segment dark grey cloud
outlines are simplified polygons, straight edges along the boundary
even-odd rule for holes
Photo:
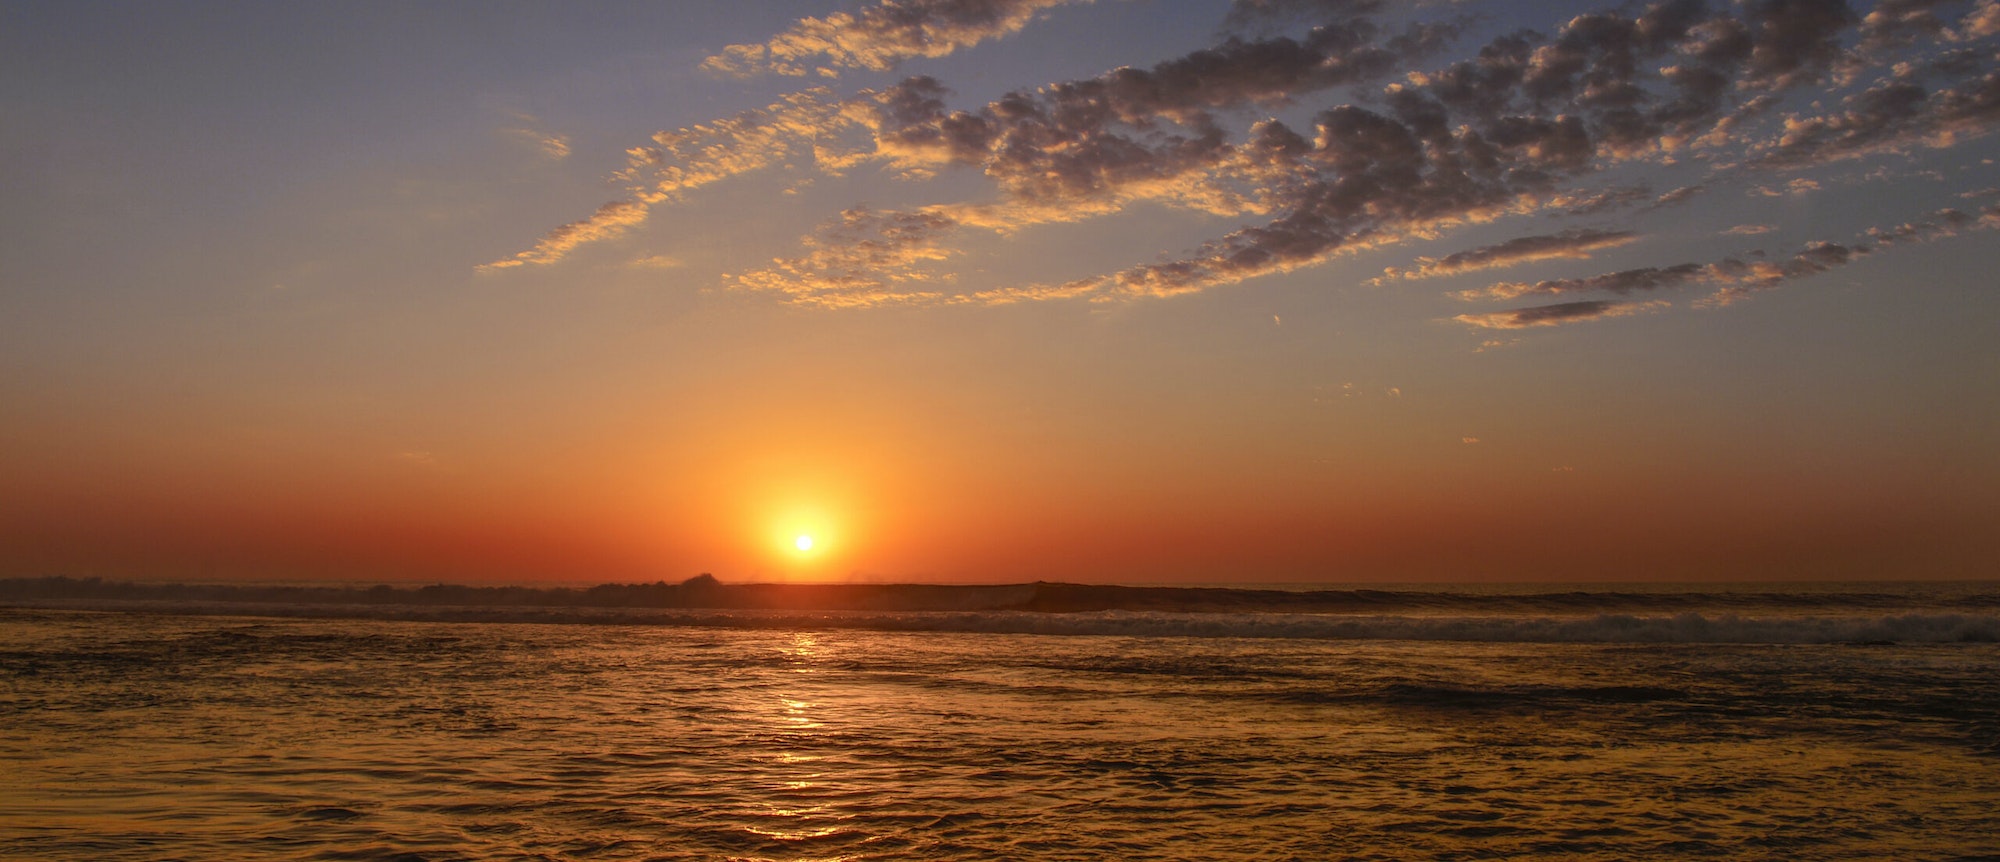
[[[1011,93],[975,111],[948,111],[942,83],[918,76],[874,95],[881,149],[908,163],[978,166],[1006,192],[1018,199],[1056,201],[1114,193],[1125,187],[1225,165],[1233,151],[1216,111],[1256,107],[1277,107],[1298,96],[1388,76],[1451,37],[1448,25],[1421,26],[1386,38],[1370,20],[1352,20],[1317,27],[1302,38],[1228,39],[1218,45],[1146,68],[1124,67],[1093,78]]]
[[[1600,291],[1621,294],[1653,291],[1705,280],[1710,275],[1711,265],[1696,263],[1684,263],[1669,266],[1636,268],[1586,277],[1542,280],[1530,283],[1520,282],[1501,282],[1482,289],[1458,292],[1458,297],[1466,299],[1509,299],[1526,295],[1552,295]]]
[[[1550,259],[1585,259],[1594,251],[1626,244],[1638,238],[1634,232],[1574,228],[1553,234],[1521,237],[1490,245],[1451,254],[1441,258],[1422,258],[1416,267],[1404,270],[1390,269],[1385,277],[1411,279],[1453,275],[1466,272],[1497,268]]]
[[[1559,194],[1550,198],[1545,205],[1550,215],[1594,215],[1655,200],[1652,189],[1644,185],[1632,185],[1615,187],[1591,191],[1578,191]]]
[[[1771,259],[1761,251],[1708,263],[1683,263],[1670,266],[1637,268],[1587,277],[1543,280],[1535,282],[1501,282],[1480,289],[1457,292],[1459,298],[1469,300],[1507,300],[1529,295],[1560,295],[1590,292],[1624,294],[1650,292],[1697,284],[1719,285],[1721,289],[1696,304],[1709,307],[1729,305],[1755,292],[1843,267],[1861,258],[1893,246],[1922,244],[1947,239],[1972,231],[2000,228],[2000,204],[1993,204],[1971,214],[1950,207],[1897,226],[1868,228],[1862,241],[1844,243],[1814,242],[1785,257]],[[1484,328],[1518,328],[1501,324],[1516,321],[1514,312],[1459,316],[1459,321]]]
[[[1868,231],[1867,235],[1871,242],[1884,247],[1902,244],[1921,243],[1955,235],[1979,224],[1981,217],[1965,213],[1954,208],[1945,208],[1937,211],[1924,218],[1889,228],[1875,228]],[[1984,212],[1996,212],[1995,208],[1990,207]]]
[[[1667,307],[1666,302],[1624,302],[1601,300],[1584,300],[1523,308],[1491,313],[1458,315],[1454,320],[1477,328],[1510,330],[1553,326],[1618,317],[1658,310]]]

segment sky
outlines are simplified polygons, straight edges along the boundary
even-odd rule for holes
[[[481,2],[0,2],[0,576],[527,583],[680,580],[1211,583],[1884,579],[2000,577],[2000,232],[2000,2],[1391,3],[1374,0],[741,0],[725,4]]]

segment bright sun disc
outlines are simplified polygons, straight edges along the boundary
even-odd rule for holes
[[[813,538],[808,535],[800,535],[795,539],[794,544],[797,549],[802,552],[811,550],[814,544]]]

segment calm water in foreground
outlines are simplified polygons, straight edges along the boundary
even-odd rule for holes
[[[1206,616],[1198,638],[1173,633],[1184,621],[1107,613],[1101,626],[1140,634],[1047,634],[991,630],[890,631],[891,625],[736,625],[728,615],[697,625],[465,623],[0,610],[0,858],[31,860],[1000,859],[1945,859],[2000,858],[2000,650],[1994,613],[1892,614],[1817,606],[1748,643],[1713,617],[1579,618],[1594,637],[1544,638],[1547,622],[1430,621],[1397,638],[1230,636],[1228,621]],[[1828,642],[1832,630],[1918,633],[1891,644]],[[1274,623],[1245,618],[1243,631],[1270,632]]]

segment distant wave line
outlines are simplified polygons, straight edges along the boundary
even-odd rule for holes
[[[1182,602],[1174,609],[1082,609],[1057,612],[1003,608],[916,608],[643,607],[624,605],[425,604],[244,600],[232,601],[140,591],[144,596],[23,596],[18,582],[0,581],[0,603],[26,609],[51,609],[448,622],[649,625],[751,629],[849,629],[874,631],[1099,636],[1487,642],[1758,644],[2000,643],[2000,614],[1928,610],[1885,613],[1861,603],[1832,604],[1820,593],[1806,612],[1782,609],[1783,594],[1764,598],[1781,606],[1776,613],[1742,614],[1712,606],[1701,611],[1607,612],[1600,607],[1616,595],[1618,603],[1655,602],[1662,596],[1631,594],[1564,594],[1522,597],[1444,596],[1447,611],[1430,605],[1368,612],[1301,611],[1296,604],[1280,612],[1217,610],[1212,602]],[[1039,584],[1012,588],[1078,588],[1084,595],[1130,596],[1125,590],[1203,593],[1175,588],[1108,588]],[[995,588],[935,587],[948,596],[993,596]],[[735,600],[797,595],[787,588],[732,594]],[[1439,598],[1438,594],[1384,593],[1389,604]],[[855,594],[826,586],[807,590],[805,595],[875,595],[861,586]],[[1515,598],[1553,602],[1562,608],[1524,611]],[[909,601],[909,584],[890,591]]]
[[[313,585],[155,584],[55,577],[0,580],[0,603],[91,600],[432,607],[709,609],[828,611],[1015,611],[1045,613],[1123,611],[1296,614],[1445,613],[1635,614],[1935,610],[1974,612],[2000,610],[2000,585],[1940,595],[1845,590],[1685,591],[1556,590],[1537,593],[1501,594],[1419,590],[1349,589],[1307,590],[1101,585],[1045,582],[993,585],[886,584],[724,584],[707,574],[676,583],[605,584],[587,588],[495,586],[438,584],[414,587]]]

